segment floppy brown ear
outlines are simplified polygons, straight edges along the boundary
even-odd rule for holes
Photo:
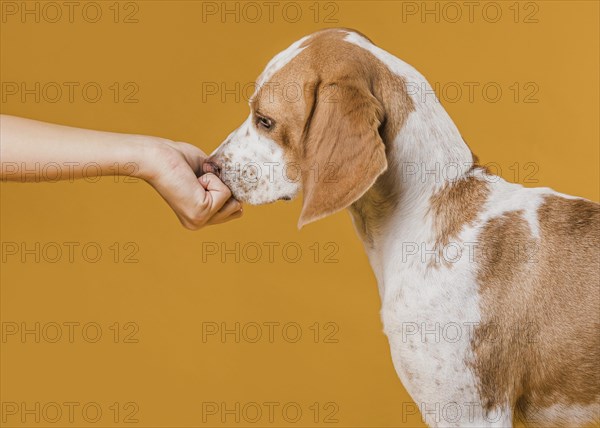
[[[339,83],[320,86],[315,92],[311,115],[305,128],[303,176],[303,207],[298,225],[300,228],[309,223],[346,208],[361,197],[387,168],[387,163],[384,144],[378,132],[384,113],[380,103],[369,90],[365,81],[364,86],[358,83]]]

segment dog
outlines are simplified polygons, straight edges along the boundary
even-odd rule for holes
[[[299,227],[348,208],[376,276],[382,304],[381,315],[396,373],[422,413],[423,421],[431,427],[511,427],[516,420],[531,426],[576,426],[597,422],[600,409],[600,265],[599,261],[600,205],[545,188],[528,188],[505,181],[480,165],[421,73],[376,45],[358,31],[340,28],[323,30],[300,39],[272,59],[257,80],[247,120],[229,136],[208,159],[211,171],[218,173],[239,201],[259,205],[304,195]]]

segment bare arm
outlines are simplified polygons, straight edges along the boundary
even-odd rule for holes
[[[232,198],[229,189],[213,174],[204,174],[198,179],[206,156],[201,150],[190,144],[180,143],[157,137],[106,132],[69,127],[0,114],[0,180],[5,181],[41,181],[112,175],[130,175],[145,180],[155,188],[173,209],[184,226],[191,229],[197,229],[208,224],[215,224],[239,217],[242,213],[240,204]]]

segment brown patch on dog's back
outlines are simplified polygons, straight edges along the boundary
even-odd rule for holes
[[[456,238],[464,226],[471,224],[475,221],[481,210],[489,194],[489,185],[484,179],[473,176],[470,176],[463,179],[448,183],[439,191],[432,196],[430,201],[435,224],[435,229],[437,233],[436,246],[443,246],[448,244],[452,238]]]
[[[515,417],[529,424],[548,424],[561,422],[547,420],[543,410],[557,404],[590,406],[588,412],[596,405],[596,412],[600,411],[600,334],[600,267],[598,251],[600,238],[600,206],[589,201],[548,195],[538,210],[539,238],[532,236],[529,226],[521,211],[510,212],[487,222],[480,236],[480,247],[476,257],[482,309],[485,318],[475,330],[472,344],[475,358],[472,368],[480,381],[479,388],[485,410],[507,406],[515,406]],[[593,414],[582,414],[582,420],[593,421]]]

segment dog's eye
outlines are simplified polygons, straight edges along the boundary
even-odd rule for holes
[[[270,130],[271,129],[273,125],[273,121],[267,117],[259,116],[257,118],[257,125],[262,128],[268,130]]]

